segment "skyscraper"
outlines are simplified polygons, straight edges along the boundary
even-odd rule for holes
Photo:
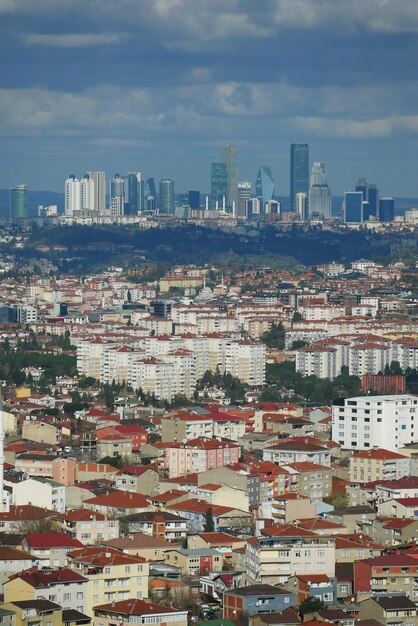
[[[228,191],[228,177],[226,164],[222,162],[216,163],[211,163],[211,196],[212,206],[215,207],[218,202],[218,208],[222,208],[223,200],[224,197],[226,202]]]
[[[258,172],[256,182],[255,195],[260,199],[261,203],[261,212],[264,213],[265,211],[265,206],[267,202],[273,199],[274,192],[275,188],[272,172],[270,166],[261,166]]]
[[[311,185],[309,195],[309,215],[310,219],[331,219],[331,192],[328,184],[325,163],[321,162],[314,162],[312,166],[311,177]]]
[[[377,218],[378,213],[379,201],[379,193],[377,188],[375,184],[368,183],[365,177],[360,177],[355,188],[355,191],[361,191],[363,195],[363,200],[368,203],[367,207],[363,216],[364,221],[368,221],[370,216]]]
[[[238,183],[237,188],[237,197],[238,195],[237,204],[237,214],[236,212],[237,217],[243,218],[247,217],[247,203],[251,198],[251,183],[248,181],[243,181]]]
[[[160,180],[159,187],[159,209],[161,213],[174,213],[174,180],[165,178]]]
[[[298,220],[303,221],[307,221],[309,216],[308,215],[308,201],[307,194],[303,192],[297,192],[296,197],[295,209],[297,216]]]
[[[28,217],[27,196],[27,184],[20,184],[10,190],[10,216],[12,220],[21,219],[25,219]]]
[[[238,150],[236,146],[229,144],[221,147],[220,156],[220,161],[226,164],[227,178],[227,186],[226,207],[231,208],[237,201],[238,179],[238,161],[237,163]]]
[[[395,208],[394,199],[391,197],[381,197],[379,204],[379,222],[392,222],[394,219]]]
[[[191,209],[195,210],[200,208],[200,191],[194,190],[189,190],[188,195],[188,203]]]
[[[143,196],[144,192],[141,172],[133,172],[135,173],[130,173],[124,178],[125,182],[125,208],[128,203],[129,215],[135,215],[142,212],[143,202]]]
[[[309,148],[308,144],[291,144],[290,159],[290,196],[291,210],[294,211],[296,206],[296,194],[301,192],[306,193],[308,198],[309,190]]]
[[[155,181],[153,177],[149,177],[145,182],[144,189],[144,210],[151,212],[155,211],[157,207],[157,196],[156,192]]]
[[[119,174],[115,174],[111,182],[111,213],[113,217],[120,217],[124,215],[125,207],[125,181]]]
[[[87,173],[80,181],[80,207],[82,211],[94,211],[95,205],[95,189],[93,181]]]
[[[89,171],[88,174],[93,182],[94,186],[94,206],[92,210],[99,214],[103,212],[106,208],[106,177],[105,172],[101,171]]]
[[[65,191],[64,210],[66,216],[72,216],[76,212],[80,211],[81,205],[80,186],[80,182],[74,175],[70,175],[65,182]]]
[[[354,192],[345,192],[344,195],[343,210],[344,208],[344,222],[349,223],[359,223],[363,221],[363,193],[360,191],[356,191]]]

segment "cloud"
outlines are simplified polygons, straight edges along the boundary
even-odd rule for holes
[[[118,44],[129,39],[128,33],[77,33],[55,34],[37,34],[33,33],[23,35],[22,38],[26,45],[37,45],[50,47],[67,48],[77,48],[93,46]]]

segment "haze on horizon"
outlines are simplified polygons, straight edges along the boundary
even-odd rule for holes
[[[293,140],[309,142],[312,160],[325,161],[333,194],[353,188],[359,175],[378,185],[382,195],[417,196],[418,85],[416,78],[418,3],[412,0],[149,0],[0,0],[0,130],[1,188],[25,182],[32,188],[62,191],[65,178],[72,173],[80,177],[88,170],[104,170],[109,174],[140,170],[147,176],[174,178],[177,191],[191,189],[209,190],[210,163],[219,159],[219,145],[232,142],[239,147],[240,179],[254,181],[259,165],[271,165],[278,195],[289,193],[289,145]]]

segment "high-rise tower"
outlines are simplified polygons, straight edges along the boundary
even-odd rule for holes
[[[261,212],[264,213],[266,203],[273,199],[274,194],[275,186],[272,173],[270,166],[261,166],[258,172],[256,181],[255,194],[260,200],[261,204]]]
[[[238,154],[237,146],[229,144],[221,147],[220,158],[221,162],[225,163],[227,174],[227,191],[226,204],[228,208],[232,207],[234,202],[237,202],[238,171],[238,164],[237,160]]]
[[[10,216],[12,220],[21,219],[25,219],[28,217],[27,196],[27,184],[20,184],[10,190]]]
[[[325,163],[321,162],[314,162],[312,166],[311,177],[311,185],[309,195],[309,216],[311,220],[315,218],[328,220],[331,219],[331,192],[328,185],[327,174]]]
[[[88,174],[90,178],[93,182],[94,188],[94,202],[93,211],[98,214],[102,213],[106,208],[106,177],[105,172],[101,171],[89,171]]]
[[[378,214],[379,204],[379,193],[377,188],[375,184],[367,182],[366,178],[360,177],[355,188],[355,191],[362,192],[363,196],[363,200],[368,203],[367,207],[367,212],[364,216],[364,220],[367,221],[371,216],[377,218]]]
[[[309,194],[309,148],[308,144],[291,144],[290,157],[290,198],[291,210],[295,212],[296,202],[296,194],[301,192],[304,193]]]
[[[174,180],[166,178],[160,180],[159,187],[159,209],[161,213],[174,213]]]
[[[80,187],[80,182],[74,175],[70,175],[65,182],[65,198],[64,202],[65,204],[64,208],[66,216],[72,216],[76,212],[80,211],[81,206]]]
[[[247,216],[247,203],[251,198],[251,183],[248,181],[243,181],[238,183],[237,188],[237,193],[238,197],[237,202],[237,217],[246,218]]]
[[[223,198],[225,198],[225,202],[228,192],[228,176],[226,164],[223,162],[216,163],[211,163],[211,198],[213,207],[217,206],[222,208],[223,202]]]
[[[115,174],[111,182],[111,213],[113,217],[120,217],[124,215],[125,195],[125,181],[119,174]]]

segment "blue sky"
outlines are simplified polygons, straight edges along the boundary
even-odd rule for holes
[[[218,160],[221,143],[235,143],[239,148],[240,178],[254,181],[259,165],[271,164],[278,194],[289,192],[289,145],[293,140],[310,142],[312,160],[326,161],[331,189],[337,195],[352,187],[360,174],[377,183],[383,194],[418,196],[418,62],[418,0],[0,0],[0,187],[26,182],[34,189],[62,190],[64,180],[70,172],[80,177],[88,169],[104,169],[109,174],[140,170],[147,176],[175,178],[177,192],[191,188],[208,190],[210,162]]]

